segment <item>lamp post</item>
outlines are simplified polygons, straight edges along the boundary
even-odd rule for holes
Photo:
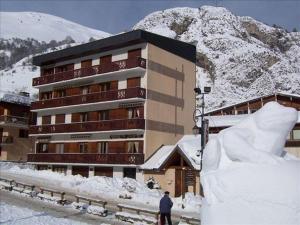
[[[206,134],[205,130],[207,129],[208,125],[208,120],[204,119],[204,109],[205,105],[204,98],[205,94],[206,94],[210,93],[211,89],[211,87],[204,87],[203,91],[203,93],[199,87],[193,89],[196,95],[196,108],[194,112],[193,118],[195,123],[195,125],[193,128],[193,132],[195,135],[200,134],[201,134],[201,149],[197,151],[197,156],[200,156],[200,173],[202,169],[202,161],[203,153],[206,141],[205,138],[206,138]],[[199,128],[197,124],[200,116],[201,120],[201,127]],[[200,109],[201,107],[201,111]]]

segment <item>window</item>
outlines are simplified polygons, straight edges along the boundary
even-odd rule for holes
[[[252,109],[251,108],[250,113],[254,113],[258,110],[256,109]]]
[[[20,129],[19,132],[19,137],[22,138],[28,138],[28,130],[22,129]]]
[[[55,172],[59,173],[64,174],[66,175],[67,169],[67,167],[65,166],[52,166],[52,171]]]
[[[107,110],[102,110],[104,111],[99,111],[98,117],[100,121],[105,120],[109,120],[109,111]]]
[[[99,142],[98,145],[98,153],[105,154],[109,153],[108,152],[108,142]]]
[[[80,116],[80,122],[87,122],[88,120],[88,113],[81,113]]]
[[[110,89],[110,84],[108,81],[107,83],[103,83],[99,84],[99,91],[102,92],[109,91]]]
[[[57,90],[56,93],[56,97],[59,98],[67,96],[66,95],[66,90],[62,89],[63,90]]]
[[[296,140],[300,140],[300,130],[293,130],[293,139]]]
[[[45,100],[52,99],[52,92],[45,92],[41,93],[41,100]]]
[[[138,153],[139,146],[139,142],[128,142],[127,145],[127,152],[130,153]]]
[[[63,143],[60,143],[56,144],[56,153],[61,154],[65,153],[64,152],[64,144]]]
[[[129,108],[128,111],[128,118],[130,119],[139,118],[140,116],[140,112],[138,108]]]
[[[248,114],[248,110],[237,110],[237,114]]]
[[[80,143],[79,145],[79,149],[80,153],[87,153],[88,151],[88,144],[86,143]]]
[[[81,88],[81,93],[82,95],[86,95],[86,94],[90,93],[90,88],[87,86]]]
[[[49,116],[42,116],[42,122],[43,126],[45,124],[51,124],[51,115],[47,115]]]
[[[49,147],[48,143],[39,143],[37,146],[37,152],[42,153],[48,153]]]

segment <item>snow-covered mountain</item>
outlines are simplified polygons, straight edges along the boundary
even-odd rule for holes
[[[194,44],[197,46],[197,72],[198,84],[202,86],[207,85],[212,87],[212,93],[206,96],[207,110],[235,103],[250,98],[272,93],[276,91],[300,94],[300,32],[288,32],[283,29],[271,27],[248,17],[242,17],[236,16],[226,9],[221,7],[204,6],[200,8],[175,8],[151,13],[135,25],[132,29],[142,29]],[[33,54],[54,50],[88,41],[92,37],[97,39],[109,36],[109,34],[104,32],[90,29],[64,19],[40,13],[1,13],[0,15],[1,26],[0,49],[0,64],[6,60],[12,59],[13,53],[19,55],[19,51],[15,52],[10,49],[13,42],[17,46],[23,45],[28,48],[26,52],[21,52],[23,57],[3,65],[10,65],[0,71],[0,90],[8,90],[15,91],[22,90],[37,93],[31,86],[32,78],[38,76],[39,69],[31,65],[31,58]],[[33,38],[34,41],[26,39],[28,37]],[[40,41],[48,41],[46,45]],[[30,51],[33,45],[35,51]],[[2,46],[9,46],[8,50]],[[4,41],[1,44],[1,37]],[[49,40],[55,37],[54,41]],[[65,39],[66,35],[70,38]]]
[[[56,16],[51,15],[42,13],[34,12],[0,12],[0,19],[1,23],[0,30],[1,38],[8,39],[14,38],[18,38],[23,39],[32,38],[38,41],[42,41],[49,42],[52,40],[60,41],[65,39],[69,35],[76,42],[88,42],[91,37],[95,39],[99,39],[110,36],[105,32],[89,28],[81,25]]]
[[[211,109],[242,101],[245,99],[271,93],[278,91],[300,94],[300,32],[294,32],[289,33],[282,29],[268,26],[249,17],[242,17],[236,16],[226,9],[221,7],[204,6],[200,8],[176,8],[155,12],[147,16],[135,25],[132,29],[142,29],[183,41],[196,44],[197,48],[198,72],[197,71],[198,83],[202,86],[207,85],[212,87],[212,93],[207,96],[207,109]]]
[[[32,78],[39,76],[39,69],[31,64],[31,60],[33,55],[57,50],[71,46],[87,42],[91,40],[104,38],[110,36],[110,34],[105,32],[89,28],[62,18],[42,13],[30,12],[0,12],[0,91],[5,92],[9,91],[12,92],[26,91],[31,93],[32,95],[36,95],[37,89],[32,88]]]

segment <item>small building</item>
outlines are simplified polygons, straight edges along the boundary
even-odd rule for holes
[[[192,135],[186,135],[178,141],[175,145],[168,145],[162,146],[153,153],[148,159],[140,168],[144,174],[145,181],[151,179],[158,183],[159,186],[164,190],[168,190],[172,196],[177,197],[184,195],[187,192],[191,192],[195,194],[200,194],[200,158],[198,154],[201,146],[201,139],[199,135],[196,136]]]
[[[28,136],[29,125],[30,109],[30,99],[28,93],[20,93],[19,95],[10,93],[2,93],[1,91],[0,96],[0,160],[17,161],[27,161],[27,155],[31,150],[31,146],[32,144],[30,139]]]
[[[49,169],[67,174],[90,176],[131,177],[143,181],[143,174],[138,168],[163,144],[174,144],[184,135],[192,132],[193,122],[192,116],[195,106],[194,100],[196,47],[190,44],[141,30],[136,30],[39,56],[33,57],[33,64],[41,68],[39,77],[33,78],[33,86],[39,90],[39,100],[32,103],[31,110],[37,114],[36,123],[30,127],[30,135],[35,140],[33,145],[34,153],[28,155],[28,161],[39,169]]]
[[[219,132],[224,129],[232,126],[238,123],[243,119],[249,114],[253,113],[260,109],[266,103],[271,101],[275,101],[284,106],[291,107],[295,108],[298,112],[298,121],[288,137],[286,142],[285,149],[288,152],[300,158],[300,96],[291,94],[281,93],[274,93],[276,94],[262,96],[262,97],[255,98],[235,104],[207,112],[205,113],[206,117],[209,121],[209,133],[214,134]]]

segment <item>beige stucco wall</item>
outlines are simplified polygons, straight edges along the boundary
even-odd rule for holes
[[[19,127],[17,127],[3,126],[3,133],[10,135],[8,136],[13,136],[13,143],[9,144],[2,144],[2,149],[1,153],[0,160],[19,161],[26,161],[27,159],[27,154],[31,152],[32,147],[31,138],[19,138]]]
[[[171,102],[166,103],[158,100],[148,99],[145,104],[145,112],[146,120],[151,120],[154,121],[176,125],[183,128],[183,132],[164,132],[152,129],[150,131],[147,121],[146,121],[145,142],[145,153],[146,159],[157,149],[163,144],[166,145],[174,144],[181,138],[183,134],[188,134],[192,133],[192,128],[194,124],[192,116],[194,111],[195,103],[195,97],[193,89],[194,89],[196,80],[195,73],[195,64],[178,56],[166,51],[151,44],[148,44],[148,63],[153,62],[161,65],[166,68],[173,70],[175,76],[163,74],[163,69],[152,69],[147,66],[147,90],[176,98],[184,101],[184,105],[176,105]],[[176,76],[176,72],[182,73],[180,74],[182,75]],[[179,78],[183,76],[183,80]]]
[[[159,173],[154,171],[144,171],[144,178],[146,182],[149,178],[153,177],[155,181],[159,183],[160,186],[163,191],[169,191],[171,196],[174,197],[175,193],[175,168],[169,168],[165,170],[163,170],[160,172]],[[200,178],[199,173],[197,173],[196,178],[196,194],[199,194],[200,192]],[[194,193],[193,186],[188,186],[188,192]]]
[[[299,158],[300,158],[300,147],[286,147],[285,150],[289,153]]]
[[[145,171],[144,172],[144,178],[146,182],[149,178],[153,177],[156,182],[158,182],[162,190],[167,191],[169,191],[171,196],[174,196],[175,192],[175,169],[171,168],[170,169],[164,170],[158,173],[157,172]]]

